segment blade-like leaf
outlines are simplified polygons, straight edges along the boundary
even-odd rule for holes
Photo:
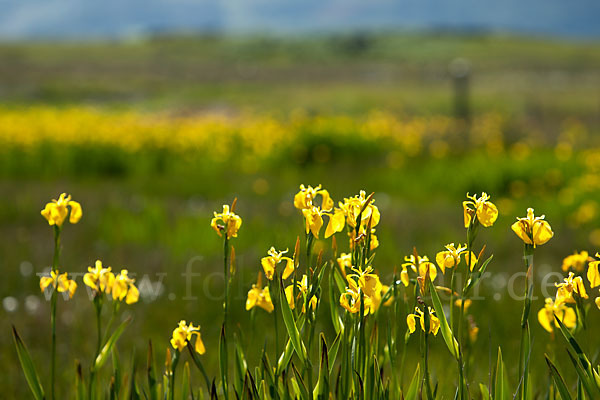
[[[14,325],[12,328],[15,345],[20,363],[28,384],[36,400],[44,400],[44,391],[37,373],[35,369],[35,365],[32,360],[26,347],[19,335]]]
[[[147,375],[149,388],[150,400],[158,400],[157,382],[156,375],[156,369],[154,359],[152,342],[149,340],[147,359]]]
[[[551,361],[545,353],[545,359],[549,369],[552,377],[559,392],[562,400],[571,400],[572,398],[566,385],[560,373],[556,367]]]
[[[436,312],[437,316],[440,321],[440,330],[447,346],[451,354],[457,359],[459,358],[459,350],[458,343],[455,338],[445,316],[442,304],[438,295],[436,289],[431,280],[428,280],[428,283],[434,308]]]
[[[510,400],[512,396],[510,392],[509,386],[507,378],[506,369],[504,364],[501,349],[499,346],[498,351],[498,355],[496,369],[495,383],[494,400]]]
[[[418,363],[414,374],[409,386],[409,387],[404,397],[405,400],[417,400],[418,395],[418,391],[420,379],[420,366]]]
[[[293,314],[287,301],[281,301],[280,304],[282,312],[284,323],[290,339],[295,350],[299,358],[303,364],[306,364],[308,356],[305,346],[302,340],[298,329],[294,320]],[[283,288],[283,283],[279,284],[280,292],[280,298],[285,299],[285,294]]]
[[[92,372],[96,372],[103,366],[112,350],[113,347],[123,332],[126,327],[131,321],[131,317],[124,321],[117,327],[104,346],[98,355],[96,359],[92,368]]]

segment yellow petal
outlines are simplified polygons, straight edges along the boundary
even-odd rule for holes
[[[69,221],[71,224],[75,224],[81,219],[82,215],[82,210],[81,206],[78,202],[72,201],[68,203],[71,208],[70,216]]]
[[[553,232],[548,222],[547,221],[539,220],[534,223],[533,230],[533,239],[535,245],[541,245],[545,243],[553,237]]]
[[[416,329],[416,325],[415,316],[414,314],[409,314],[406,320],[409,331],[410,334],[414,333]]]
[[[329,216],[329,222],[325,234],[325,238],[331,237],[334,233],[342,231],[345,225],[345,218],[342,210],[336,209],[335,213]]]
[[[588,299],[588,296],[582,278],[578,276],[573,281],[574,286],[574,290],[581,298]]]
[[[533,244],[531,240],[527,234],[523,226],[524,222],[518,221],[513,224],[512,224],[511,228],[517,235],[519,237],[527,244]]]
[[[42,292],[45,291],[46,288],[52,284],[54,280],[52,277],[45,276],[40,278],[40,288]]]
[[[293,298],[293,285],[290,285],[285,288],[285,293],[287,301],[290,307],[290,309],[294,309],[295,307],[295,302]]]
[[[492,203],[486,201],[481,205],[477,211],[477,217],[480,223],[485,227],[491,227],[496,220],[498,216],[498,210],[496,206]]]
[[[550,319],[551,316],[553,320],[552,312],[549,316],[549,313],[545,306],[543,308],[539,310],[538,315],[538,320],[540,324],[545,330],[549,332],[553,332],[553,328]]]
[[[436,336],[440,327],[440,321],[437,317],[432,314],[430,314],[430,333],[432,333]]]
[[[467,228],[468,228],[470,224],[471,220],[471,216],[469,206],[467,206],[471,203],[468,201],[463,201],[463,207],[464,227]]]
[[[327,190],[324,189],[316,192],[322,196],[322,201],[321,208],[324,210],[329,210],[333,207],[334,203],[329,194]]]
[[[195,351],[199,354],[201,355],[205,353],[205,348],[204,344],[202,340],[199,332],[197,332],[197,336],[195,344]]]
[[[136,286],[135,287],[132,283],[129,288],[125,301],[126,301],[126,304],[131,304],[136,303],[139,299],[139,291]]]
[[[576,314],[574,309],[570,307],[566,307],[563,313],[562,317],[562,321],[567,328],[571,328],[575,327],[576,323]]]
[[[403,267],[403,270],[401,271],[400,278],[402,283],[407,287],[409,286],[409,278],[408,273],[406,267]]]
[[[286,279],[293,273],[294,269],[294,263],[292,259],[288,257],[282,257],[282,261],[286,261],[286,266],[282,274],[282,279]]]
[[[268,279],[272,281],[275,270],[275,261],[273,257],[267,256],[268,257],[263,257],[261,260],[261,264],[265,273],[265,275]]]
[[[595,300],[595,302],[598,308],[600,309],[600,297],[597,297]]]
[[[92,273],[86,273],[83,278],[84,283],[93,290],[98,290],[98,288],[96,282],[96,278],[94,274]]]
[[[600,265],[600,261],[595,261],[590,263],[589,264],[587,273],[587,277],[590,283],[591,288],[594,288],[600,285],[600,274],[598,268],[599,263]]]

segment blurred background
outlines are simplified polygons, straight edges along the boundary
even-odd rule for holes
[[[84,206],[80,224],[64,227],[61,271],[82,272],[98,258],[115,269],[125,268],[136,274],[143,293],[140,302],[124,309],[135,318],[119,348],[143,361],[148,338],[163,355],[172,330],[181,318],[200,324],[207,347],[206,364],[215,371],[221,305],[221,241],[208,226],[213,212],[236,198],[243,225],[235,242],[238,265],[232,309],[244,332],[252,361],[273,334],[259,327],[272,321],[262,309],[250,314],[244,310],[245,297],[270,246],[293,249],[297,235],[303,235],[303,220],[291,202],[300,184],[324,184],[336,202],[364,190],[373,192],[382,216],[375,264],[386,284],[413,247],[432,257],[448,243],[465,241],[461,204],[466,193],[489,192],[501,215],[493,228],[482,230],[477,243],[495,256],[479,294],[487,300],[474,303],[470,310],[481,331],[473,354],[493,354],[501,344],[514,386],[521,303],[510,297],[510,276],[522,269],[522,244],[508,227],[531,206],[551,222],[556,237],[537,251],[537,282],[551,272],[559,272],[563,258],[576,250],[600,251],[600,3],[593,0],[509,0],[493,4],[471,0],[412,0],[394,1],[140,0],[91,2],[82,0],[0,0],[0,271],[1,328],[0,345],[1,389],[18,397],[29,396],[8,329],[15,323],[40,366],[49,360],[49,305],[39,291],[37,274],[47,270],[52,260],[52,231],[39,213],[45,203],[66,191]],[[66,386],[75,376],[74,357],[88,365],[93,348],[93,309],[83,289],[69,302],[59,302],[59,365],[65,365],[60,377]],[[553,338],[534,322],[534,379],[539,385],[547,380],[542,354]],[[449,355],[438,339],[433,371],[445,394],[453,380],[444,370]],[[472,382],[487,382],[488,356],[473,371]],[[414,341],[409,365],[414,366],[419,345]],[[190,270],[201,275],[190,280],[181,275]],[[317,243],[330,255],[330,240]],[[344,237],[338,237],[341,252],[348,249]],[[544,305],[539,290],[535,311]]]

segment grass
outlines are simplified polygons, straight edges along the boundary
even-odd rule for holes
[[[167,115],[167,124],[181,117],[218,114],[230,119],[247,114],[275,119],[287,129],[296,110],[304,110],[308,116],[332,118],[341,115],[362,123],[372,110],[383,110],[403,121],[452,114],[452,90],[446,71],[449,61],[458,56],[469,58],[473,66],[471,108],[474,122],[470,131],[460,130],[447,140],[451,150],[440,158],[431,152],[432,137],[423,138],[421,153],[409,156],[397,145],[369,139],[357,141],[354,130],[333,139],[309,123],[289,147],[275,149],[274,155],[251,165],[240,161],[243,154],[234,151],[220,163],[213,160],[209,148],[184,157],[163,148],[134,151],[119,147],[41,143],[25,150],[19,146],[3,146],[0,163],[0,270],[6,271],[0,286],[0,297],[15,296],[20,307],[16,313],[5,313],[0,338],[0,364],[13,366],[0,376],[0,388],[23,398],[28,395],[8,331],[10,322],[16,324],[34,359],[41,363],[48,356],[49,306],[43,299],[37,310],[25,311],[28,295],[42,300],[36,275],[21,274],[32,264],[34,273],[41,272],[52,260],[51,232],[38,212],[48,199],[66,190],[82,203],[85,215],[78,225],[65,230],[63,266],[70,271],[83,271],[98,258],[118,269],[122,266],[156,281],[166,272],[158,299],[134,305],[126,312],[135,318],[118,344],[126,360],[135,346],[137,360],[143,360],[147,339],[153,339],[160,364],[173,328],[181,318],[200,323],[208,352],[203,360],[212,374],[217,376],[219,334],[223,281],[220,275],[222,244],[208,225],[213,211],[236,197],[244,224],[235,242],[238,270],[232,289],[231,316],[247,329],[244,339],[250,366],[257,363],[265,340],[272,340],[272,333],[260,329],[272,319],[260,310],[248,314],[244,309],[245,298],[268,247],[293,248],[296,236],[303,234],[303,219],[291,203],[299,183],[325,185],[337,201],[362,189],[374,192],[383,217],[378,228],[377,272],[387,281],[416,244],[420,253],[433,257],[446,243],[464,241],[461,202],[466,192],[488,191],[497,202],[501,215],[493,228],[479,234],[495,257],[489,267],[492,277],[483,281],[481,291],[488,300],[471,306],[480,328],[470,382],[487,382],[489,355],[501,344],[512,387],[516,386],[518,337],[513,334],[519,322],[521,303],[509,298],[506,285],[511,273],[522,270],[522,245],[508,227],[532,205],[552,223],[556,237],[536,253],[540,272],[559,271],[562,258],[576,249],[599,250],[598,211],[584,218],[586,204],[597,211],[595,134],[598,130],[597,70],[600,60],[597,43],[573,43],[505,37],[473,37],[426,35],[379,35],[369,36],[292,39],[249,38],[158,38],[122,43],[3,43],[0,48],[3,111],[25,112],[32,104],[60,112],[83,103],[92,106],[106,119],[127,111],[150,118],[157,114]],[[74,376],[73,356],[88,364],[95,344],[88,336],[94,313],[79,292],[76,301],[59,304],[65,316],[59,321],[59,395]],[[448,359],[442,339],[431,340],[431,371],[445,394],[456,378],[446,373]],[[543,386],[548,378],[542,354],[553,341],[534,319],[533,380]],[[491,131],[479,127],[488,125],[502,130],[502,152],[487,151],[488,138],[478,142],[477,133]],[[419,356],[417,339],[411,339],[407,368],[412,371]],[[573,143],[572,157],[557,157],[557,142]],[[189,262],[202,275],[190,284],[182,276]],[[592,337],[579,337],[587,351],[593,347]],[[566,380],[574,382],[575,373],[562,370]],[[544,303],[540,296],[531,308],[536,312]],[[597,328],[598,318],[592,317],[589,332]],[[324,322],[319,328],[330,334],[332,327]],[[189,293],[199,298],[193,301],[182,299]],[[503,123],[490,123],[497,114]],[[52,130],[60,135],[60,121]],[[194,382],[203,382],[194,371]],[[555,357],[568,363],[564,354]]]

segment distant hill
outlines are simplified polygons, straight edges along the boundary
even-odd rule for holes
[[[247,32],[302,33],[389,29],[400,30],[435,30],[486,31],[577,38],[600,38],[600,0],[368,0],[67,0],[0,0],[0,39],[121,37],[141,34],[191,31],[232,33]]]

